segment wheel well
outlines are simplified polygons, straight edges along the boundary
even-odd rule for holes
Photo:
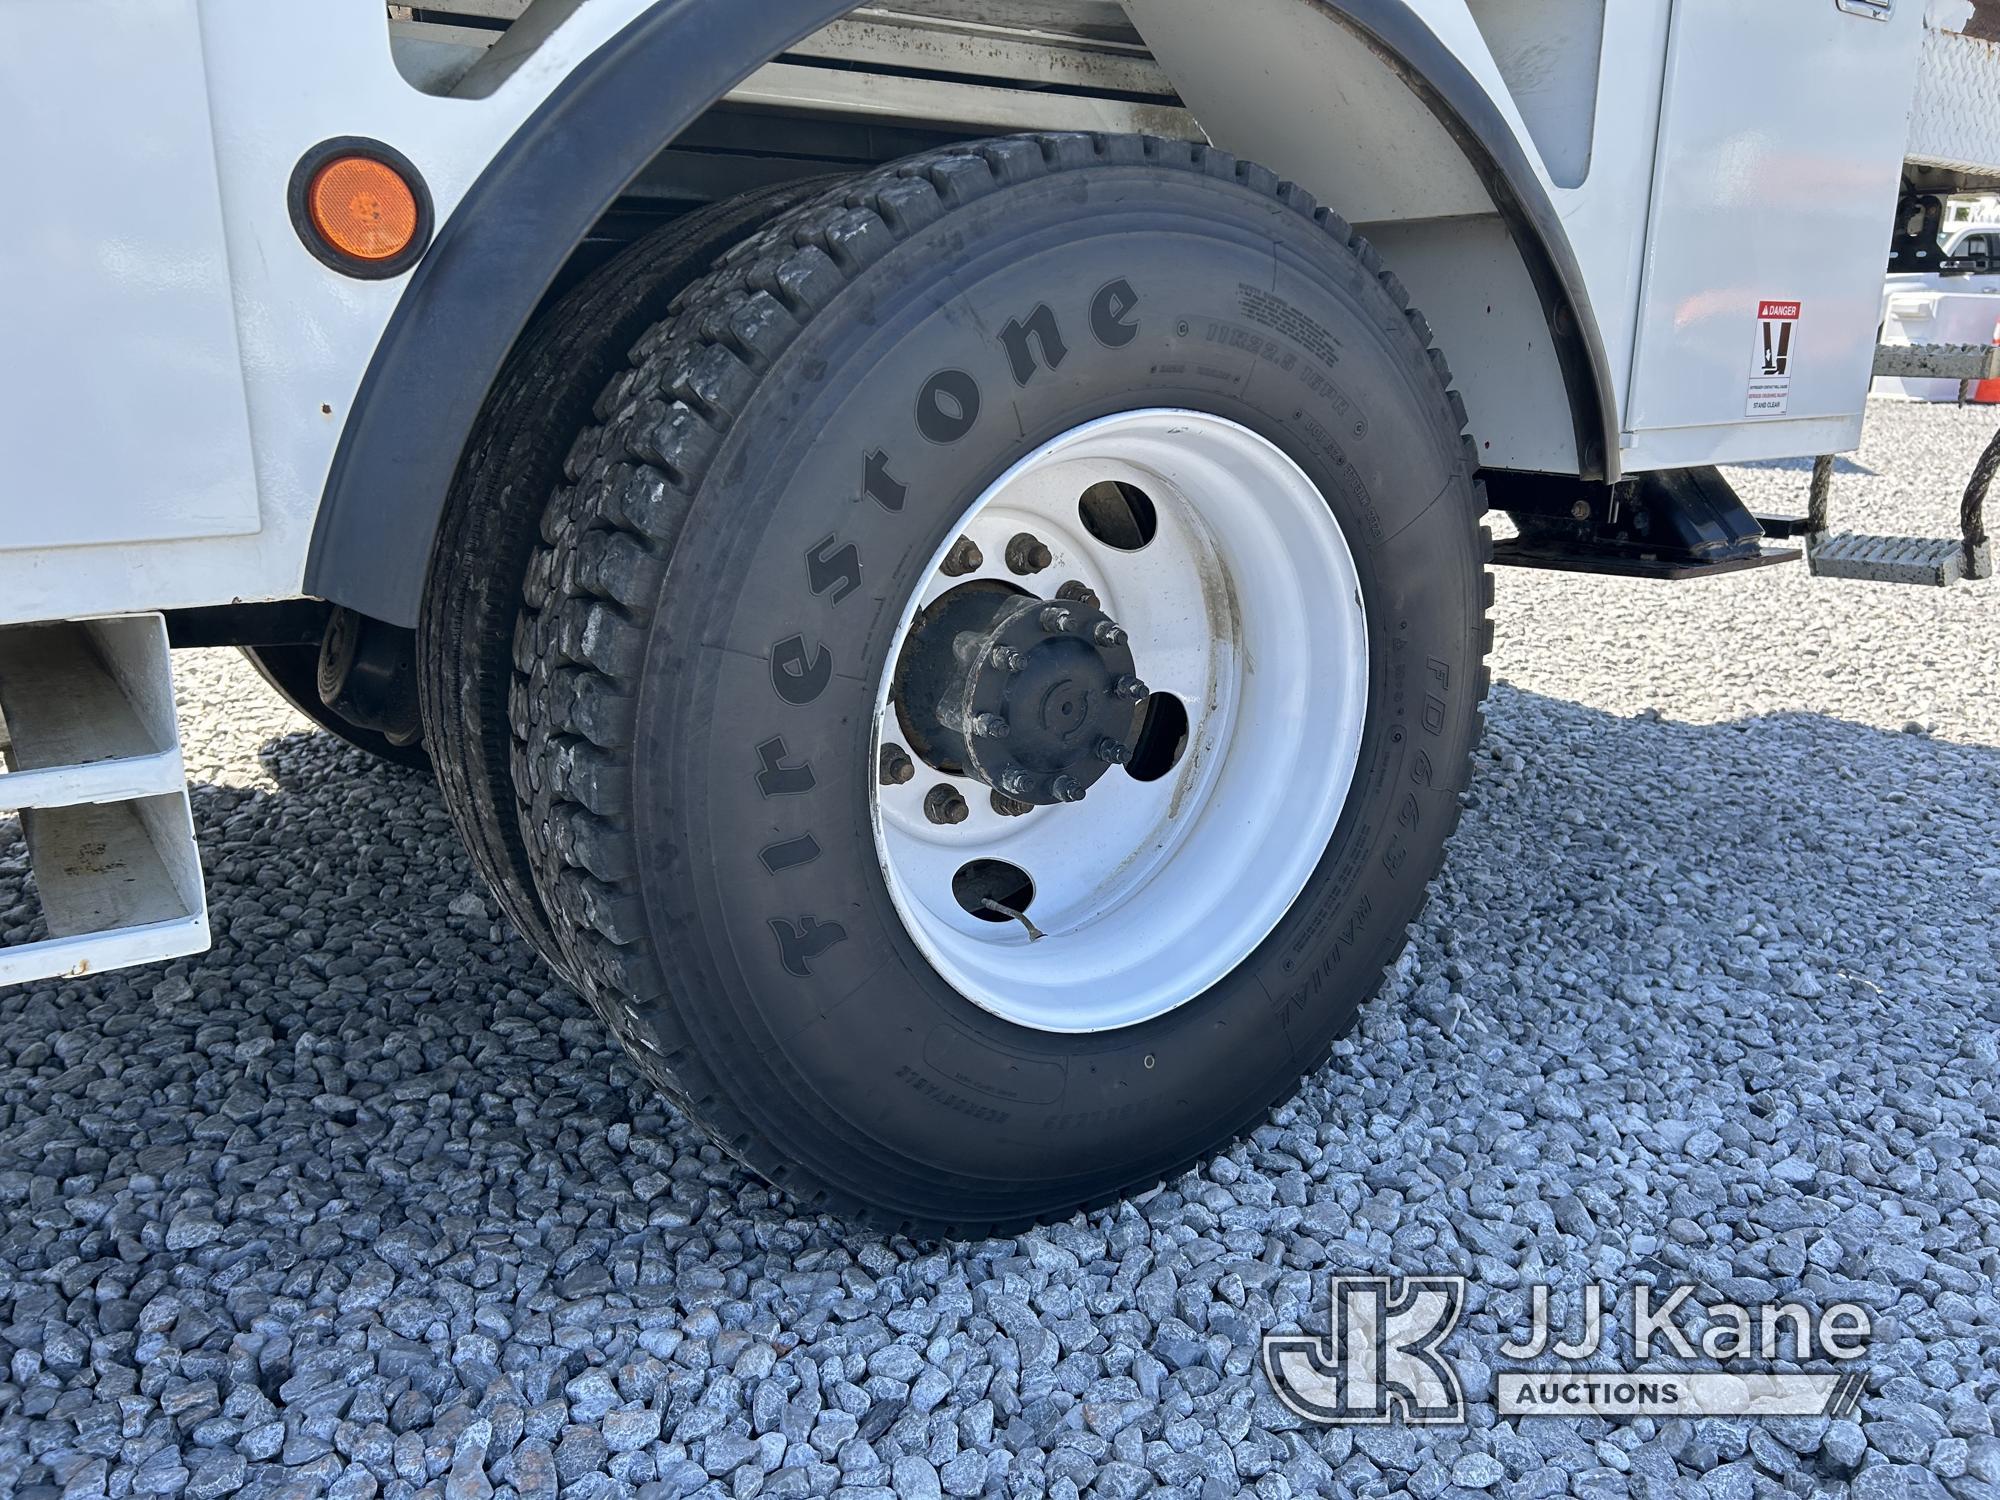
[[[1536,165],[1549,154],[1569,177],[1587,169],[1597,50],[1542,34],[1584,30],[1600,0],[1552,0],[1539,24],[1492,4],[1467,6],[1468,37],[1451,46],[1405,0],[1234,0],[1226,7],[1181,4],[1178,0],[1128,0],[1128,7],[1182,96],[1217,143],[1297,181],[1356,225],[1412,293],[1452,363],[1486,465],[1613,478],[1618,460],[1614,389],[1580,268]],[[1511,99],[1503,73],[1489,88],[1465,60],[1484,46],[1511,58],[1510,45],[1534,53],[1543,72],[1561,68],[1560,108],[1536,107],[1541,139],[1525,138],[1494,95]]]
[[[840,46],[880,47],[880,36],[846,37],[847,0],[660,0],[570,73],[498,153],[441,228],[380,340],[330,469],[306,568],[305,591],[397,625],[413,625],[443,502],[488,388],[536,309],[645,230],[695,206],[760,184],[875,164],[953,140],[1098,122],[1097,128],[1197,134],[1186,100],[1217,144],[1288,174],[1358,222],[1423,300],[1456,367],[1490,464],[1602,476],[1616,463],[1612,389],[1576,261],[1525,149],[1484,88],[1402,0],[1241,0],[1229,7],[1183,6],[1171,0],[1044,0],[1033,8],[1080,14],[1072,81],[1044,86],[975,75],[930,53],[908,67],[838,56]],[[1334,144],[1387,130],[1402,156],[1394,194],[1364,196],[1366,155]],[[1343,69],[1341,90],[1303,76],[1247,90],[1231,71],[1249,58],[1282,70],[1303,59]],[[1096,34],[1089,27],[1129,11],[1140,31]],[[962,12],[964,0],[907,0],[906,11]],[[1022,66],[1004,47],[977,67]]]
[[[765,186],[865,169],[944,145],[990,133],[910,124],[880,124],[802,111],[773,111],[720,102],[699,116],[672,144],[655,156],[569,254],[543,298],[544,306],[634,240],[695,209]]]

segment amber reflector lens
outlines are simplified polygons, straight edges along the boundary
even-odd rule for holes
[[[369,157],[348,156],[331,160],[313,176],[307,193],[308,209],[313,226],[329,246],[342,254],[359,260],[378,261],[392,258],[408,248],[418,229],[419,209],[414,192],[394,168]]]

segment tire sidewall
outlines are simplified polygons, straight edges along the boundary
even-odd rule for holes
[[[1482,611],[1469,475],[1452,410],[1418,336],[1373,273],[1311,219],[1234,180],[1125,166],[1011,184],[910,237],[839,292],[767,373],[718,454],[668,574],[638,700],[634,791],[642,902],[683,1025],[734,1102],[781,1148],[832,1182],[869,1181],[868,1197],[938,1214],[941,1194],[995,1212],[1062,1188],[1085,1198],[1186,1160],[1242,1128],[1324,1054],[1401,945],[1451,823],[1475,719]],[[1338,827],[1307,889],[1265,943],[1209,991],[1160,1018],[1108,1033],[1056,1035],[1013,1025],[965,1000],[937,975],[907,934],[883,880],[870,813],[877,689],[907,601],[978,495],[1026,452],[1085,421],[1141,407],[1194,408],[1243,424],[1283,448],[1321,488],[1356,558],[1369,623],[1369,703],[1360,758]],[[1032,339],[1027,381],[1003,330],[1048,307],[1062,348]],[[872,456],[902,490],[900,509],[866,493]],[[966,375],[978,389],[977,416],[943,395],[965,391]]]

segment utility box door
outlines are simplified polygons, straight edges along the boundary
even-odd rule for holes
[[[1695,463],[1746,423],[1780,427],[1830,418],[1860,418],[1868,388],[1920,40],[1923,0],[1894,0],[1885,20],[1843,9],[1833,0],[1674,0],[1625,431],[1640,467]],[[1772,432],[1772,453],[1811,451],[1783,446],[1784,432]]]
[[[0,244],[0,437],[0,551],[255,532],[259,512],[199,23],[195,0],[0,4],[0,130],[5,140],[11,222]]]

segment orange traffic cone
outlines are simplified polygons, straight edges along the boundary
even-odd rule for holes
[[[1966,399],[1969,403],[1984,404],[2000,404],[2000,379],[1983,379],[1969,383],[1971,387]],[[1997,319],[1992,343],[2000,347],[2000,320]]]

